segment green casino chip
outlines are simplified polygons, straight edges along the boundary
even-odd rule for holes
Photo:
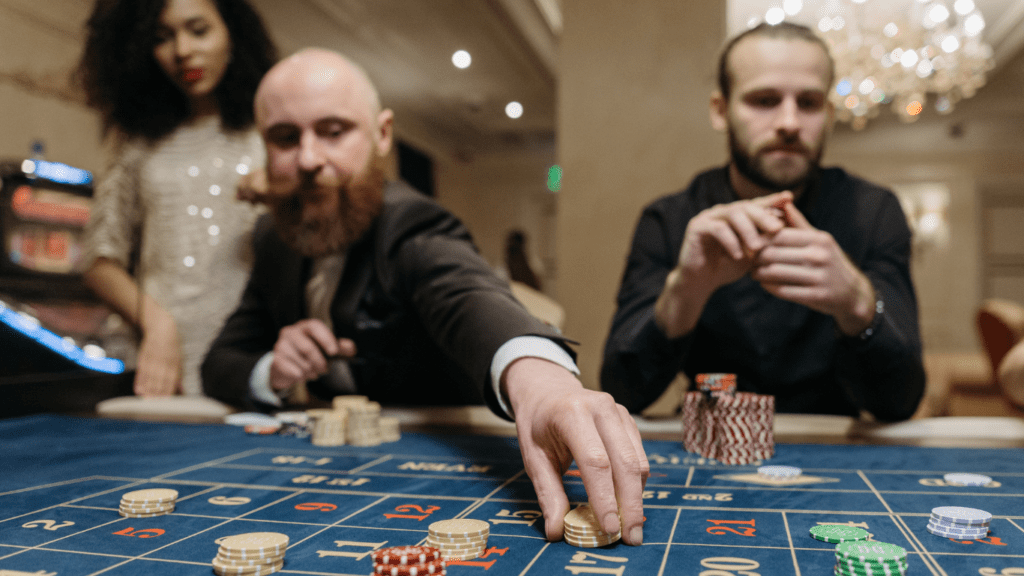
[[[865,541],[869,538],[869,533],[863,529],[855,527],[840,525],[817,525],[810,529],[811,536],[816,539],[825,542],[835,544],[851,541]]]
[[[838,560],[887,565],[898,565],[906,563],[907,551],[898,545],[880,542],[853,541],[840,543],[836,547],[836,555]]]

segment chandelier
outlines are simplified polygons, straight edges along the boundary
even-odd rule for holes
[[[944,0],[825,0],[816,7],[805,5],[803,0],[785,0],[781,6],[775,5],[764,14],[764,21],[771,24],[787,19],[800,22],[817,29],[829,45],[836,64],[836,82],[830,96],[836,108],[838,118],[859,130],[886,105],[903,121],[914,122],[930,106],[940,114],[948,114],[960,100],[972,97],[985,82],[985,73],[993,67],[992,48],[981,39],[986,23],[973,0],[954,0],[951,5]],[[747,24],[756,25],[762,18],[754,17]]]

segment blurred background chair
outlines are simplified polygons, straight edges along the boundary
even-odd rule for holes
[[[564,308],[553,299],[523,283],[514,280],[509,283],[513,294],[532,315],[560,331],[564,328],[565,317]]]
[[[990,361],[993,375],[998,374],[999,365],[1010,350],[1024,338],[1024,306],[1010,300],[993,298],[984,300],[979,308],[976,317],[977,328],[986,353]]]
[[[976,322],[979,335],[991,369],[991,378],[986,388],[975,390],[975,400],[986,395],[990,407],[984,415],[1022,415],[1021,409],[1024,405],[1024,345],[1024,306],[1012,300],[992,298],[984,300],[977,311]]]

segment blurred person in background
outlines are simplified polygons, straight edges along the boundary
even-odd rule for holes
[[[91,106],[99,112],[107,140],[113,151],[108,167],[96,186],[93,210],[86,231],[84,280],[108,305],[137,328],[141,336],[133,391],[141,396],[200,395],[199,363],[228,314],[235,308],[251,267],[251,234],[259,209],[234,197],[238,179],[266,161],[259,134],[253,129],[253,97],[262,76],[277,60],[277,51],[257,12],[243,0],[98,0],[87,24],[87,38],[77,73]]]

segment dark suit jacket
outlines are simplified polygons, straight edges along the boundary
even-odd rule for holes
[[[496,277],[478,253],[465,226],[437,203],[402,183],[390,183],[385,190],[383,212],[368,233],[348,251],[341,281],[331,306],[335,334],[355,341],[358,359],[350,365],[360,393],[388,404],[478,404],[485,401],[501,416],[490,381],[490,364],[497,349],[509,339],[523,335],[537,335],[551,338],[569,349],[553,329],[531,316],[512,295],[506,283]],[[305,289],[312,261],[294,252],[279,239],[268,216],[256,226],[254,268],[237,310],[231,315],[204,360],[202,371],[205,394],[225,402],[250,409],[256,408],[247,391],[250,374],[258,360],[275,345],[280,330],[306,317]],[[324,378],[309,384],[310,392],[325,398],[333,395]]]

